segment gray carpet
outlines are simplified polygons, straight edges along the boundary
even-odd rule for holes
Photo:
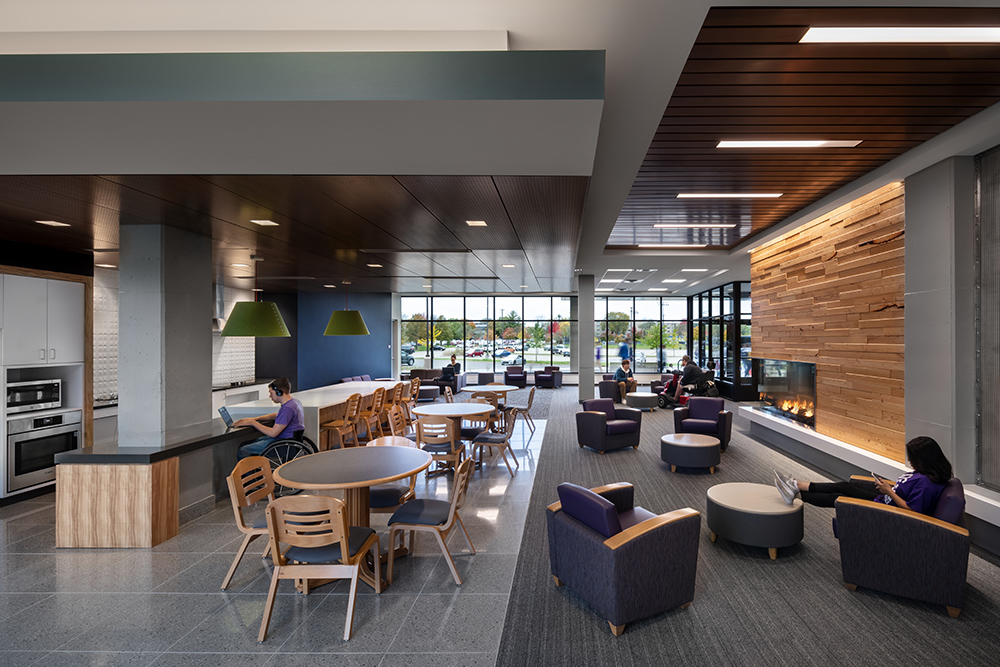
[[[722,540],[712,545],[704,519],[706,490],[714,484],[736,481],[770,483],[775,468],[812,481],[824,478],[748,435],[748,422],[737,417],[732,442],[716,472],[680,469],[674,474],[659,458],[659,436],[674,431],[669,409],[644,414],[640,448],[602,454],[578,447],[575,434],[576,386],[550,392],[548,418],[497,661],[497,665],[688,665],[851,664],[881,665],[888,660],[929,664],[994,665],[1000,652],[1000,575],[995,558],[987,554],[971,556],[965,606],[959,619],[950,619],[944,608],[866,590],[848,591],[842,584],[838,546],[831,532],[832,509],[805,507],[805,538],[800,545],[779,550],[779,560],[771,562],[766,549],[747,547]],[[675,610],[629,625],[621,637],[613,638],[607,624],[567,587],[556,588],[550,576],[544,506],[556,500],[555,487],[564,480],[590,487],[616,481],[633,482],[637,504],[657,513],[688,506],[702,512],[702,532],[694,603],[686,610]]]

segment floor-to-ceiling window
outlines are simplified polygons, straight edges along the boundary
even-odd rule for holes
[[[641,373],[658,373],[677,366],[680,359],[687,351],[688,300],[684,297],[616,297],[597,296],[595,300],[595,368],[598,372],[611,373],[627,356],[634,365],[634,371]]]
[[[691,325],[693,340],[691,348],[694,361],[704,369],[715,366],[715,376],[724,395],[740,400],[749,400],[755,397],[753,387],[750,336],[750,282],[735,282],[711,289],[691,297],[692,320]]]

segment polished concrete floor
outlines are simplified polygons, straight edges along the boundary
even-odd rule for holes
[[[260,559],[256,541],[225,592],[218,589],[241,539],[228,500],[211,513],[184,526],[177,537],[149,550],[55,550],[53,494],[0,508],[0,665],[101,665],[106,667],[156,665],[334,665],[395,666],[494,665],[546,422],[537,419],[534,435],[519,421],[512,443],[521,466],[511,478],[501,461],[497,467],[490,461],[472,477],[468,501],[461,514],[478,553],[471,555],[461,530],[454,530],[448,540],[464,585],[457,586],[432,536],[418,534],[414,555],[396,561],[395,583],[379,596],[360,583],[351,641],[342,640],[349,585],[341,582],[316,589],[307,596],[296,593],[290,580],[281,582],[267,641],[259,645],[256,640],[270,577],[270,562]],[[418,477],[417,496],[449,499],[452,475]],[[373,525],[384,535],[386,515],[373,515]]]

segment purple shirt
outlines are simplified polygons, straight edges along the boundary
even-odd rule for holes
[[[275,419],[275,424],[286,424],[286,427],[275,438],[281,439],[292,438],[295,431],[304,429],[304,415],[301,403],[296,399],[292,398],[284,403],[280,408]]]
[[[910,509],[921,514],[927,514],[933,510],[945,485],[935,483],[922,473],[914,472],[908,472],[900,476],[892,490],[905,501]],[[875,497],[875,501],[890,505],[894,504],[890,495],[884,494]]]

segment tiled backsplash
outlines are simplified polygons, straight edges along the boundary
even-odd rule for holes
[[[118,388],[118,335],[119,293],[118,270],[95,268],[94,281],[94,400],[117,398]],[[212,370],[213,386],[224,386],[234,382],[253,381],[255,377],[255,339],[247,337],[222,338],[218,333],[213,333]],[[253,294],[250,290],[228,289],[224,292],[227,317],[236,301],[253,300]],[[205,326],[210,327],[212,322],[206,321]]]

